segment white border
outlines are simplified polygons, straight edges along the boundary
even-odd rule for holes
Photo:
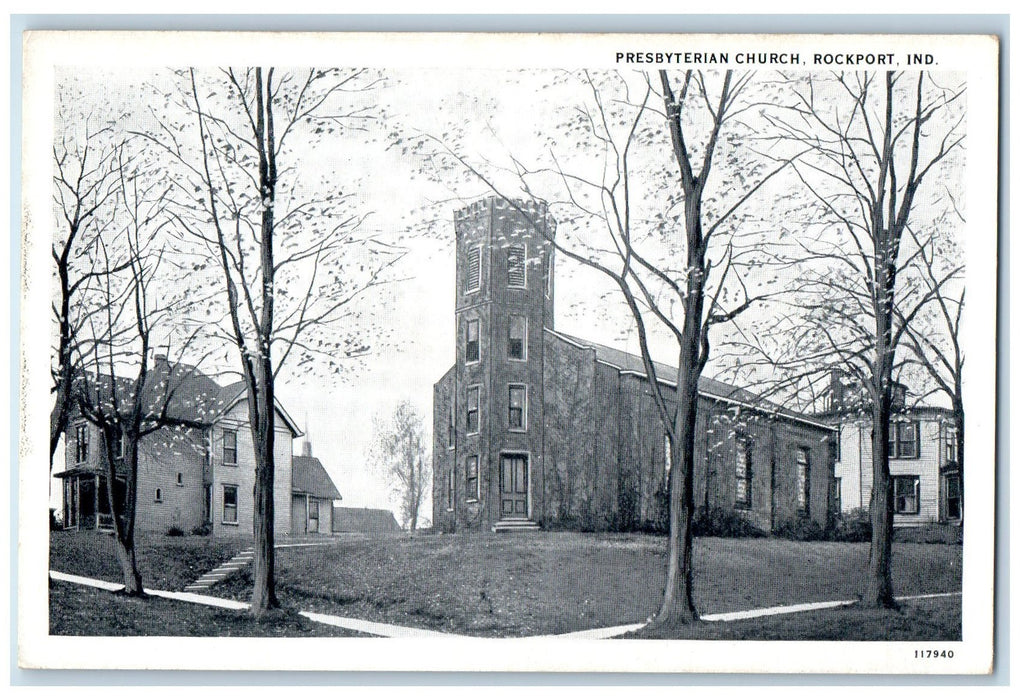
[[[612,35],[310,34],[43,32],[26,34],[23,151],[24,230],[22,268],[22,339],[19,543],[19,661],[24,667],[333,670],[762,672],[854,673],[986,673],[991,668],[994,523],[995,347],[991,333],[996,324],[997,138],[997,44],[984,36],[783,35]],[[968,70],[967,193],[969,211],[966,254],[968,302],[965,402],[968,408],[969,464],[989,466],[967,471],[968,510],[963,579],[963,642],[936,645],[954,651],[954,659],[919,663],[912,658],[916,643],[870,643],[663,641],[505,640],[433,641],[340,639],[189,639],[186,644],[170,638],[88,639],[48,636],[46,595],[47,485],[40,477],[48,460],[40,435],[48,420],[48,368],[39,349],[49,347],[49,275],[35,272],[49,270],[50,144],[52,129],[52,85],[55,65],[264,65],[279,56],[289,65],[320,64],[370,66],[516,68],[614,68],[614,54],[620,50],[753,51],[770,49],[790,51],[936,51],[941,69]]]

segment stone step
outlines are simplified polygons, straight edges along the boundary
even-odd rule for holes
[[[500,520],[492,528],[492,532],[499,533],[525,532],[536,531],[540,529],[537,523],[529,520]]]

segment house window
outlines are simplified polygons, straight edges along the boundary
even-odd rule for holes
[[[525,246],[512,245],[507,248],[507,263],[508,285],[510,287],[522,288],[526,286],[526,250]]]
[[[467,320],[465,325],[466,329],[465,362],[478,362],[480,358],[480,345],[479,320]]]
[[[466,458],[466,492],[468,501],[477,501],[480,497],[478,471],[478,456],[470,456]]]
[[[466,415],[467,420],[466,433],[471,434],[479,432],[479,410],[480,388],[477,386],[467,388]]]
[[[75,463],[80,464],[86,462],[88,458],[89,448],[89,432],[87,424],[81,423],[75,426]]]
[[[228,524],[237,524],[238,520],[238,504],[237,500],[238,492],[238,487],[235,485],[223,485],[223,493],[222,522]]]
[[[223,430],[223,464],[228,465],[237,465],[237,430]]]
[[[946,518],[952,520],[957,520],[961,518],[962,514],[962,503],[959,474],[950,474],[945,477],[946,491]]]
[[[114,432],[112,451],[114,456],[118,458],[123,458],[125,455],[124,451],[125,449],[125,442],[123,438],[123,433],[118,427]]]
[[[895,514],[919,514],[919,477],[916,475],[898,475],[893,477],[894,503]]]
[[[527,317],[519,315],[511,315],[509,319],[508,332],[508,358],[514,360],[526,360],[527,350]]]
[[[469,293],[476,291],[480,288],[480,265],[481,247],[474,247],[468,250],[467,257],[467,272],[465,288],[465,292]]]
[[[163,497],[161,488],[155,488],[154,495],[154,502],[159,503],[163,503]]]
[[[888,454],[889,458],[908,459],[917,458],[919,454],[919,430],[917,421],[898,421],[889,425]]]
[[[950,427],[946,429],[945,438],[945,461],[954,463],[957,462],[957,433],[955,429]]]
[[[745,437],[738,435],[735,442],[735,473],[736,479],[735,508],[750,509],[752,505],[752,465],[753,443]]]
[[[181,472],[177,472],[176,477],[176,483],[179,487],[184,485],[183,480],[183,473]]]
[[[797,503],[799,514],[806,516],[810,514],[810,454],[808,448],[798,447],[796,451],[797,495]]]
[[[526,430],[527,418],[527,389],[526,385],[520,384],[509,384],[509,428],[512,430]]]
[[[447,510],[453,510],[454,506],[454,469],[452,465],[447,476],[447,483],[446,504]]]

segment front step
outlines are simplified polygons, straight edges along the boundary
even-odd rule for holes
[[[507,533],[520,532],[537,531],[540,529],[538,524],[529,520],[500,520],[492,528],[492,532],[497,533]]]

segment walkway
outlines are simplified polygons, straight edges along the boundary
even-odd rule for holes
[[[471,637],[418,628],[379,623],[351,618],[304,611],[299,611],[300,615],[314,622],[382,637],[399,638],[424,638],[467,639]],[[701,620],[707,622],[725,622],[843,607],[853,604],[856,600],[841,600],[799,604],[702,615]],[[579,631],[560,634],[525,637],[519,639],[608,639],[636,631],[645,626],[645,622]],[[144,589],[145,593],[153,596],[236,610],[245,610],[249,607],[247,603],[187,592],[178,592]],[[53,579],[110,591],[120,591],[124,585],[50,570],[50,575]],[[899,596],[895,600],[904,601],[962,596],[962,592],[958,592]]]

